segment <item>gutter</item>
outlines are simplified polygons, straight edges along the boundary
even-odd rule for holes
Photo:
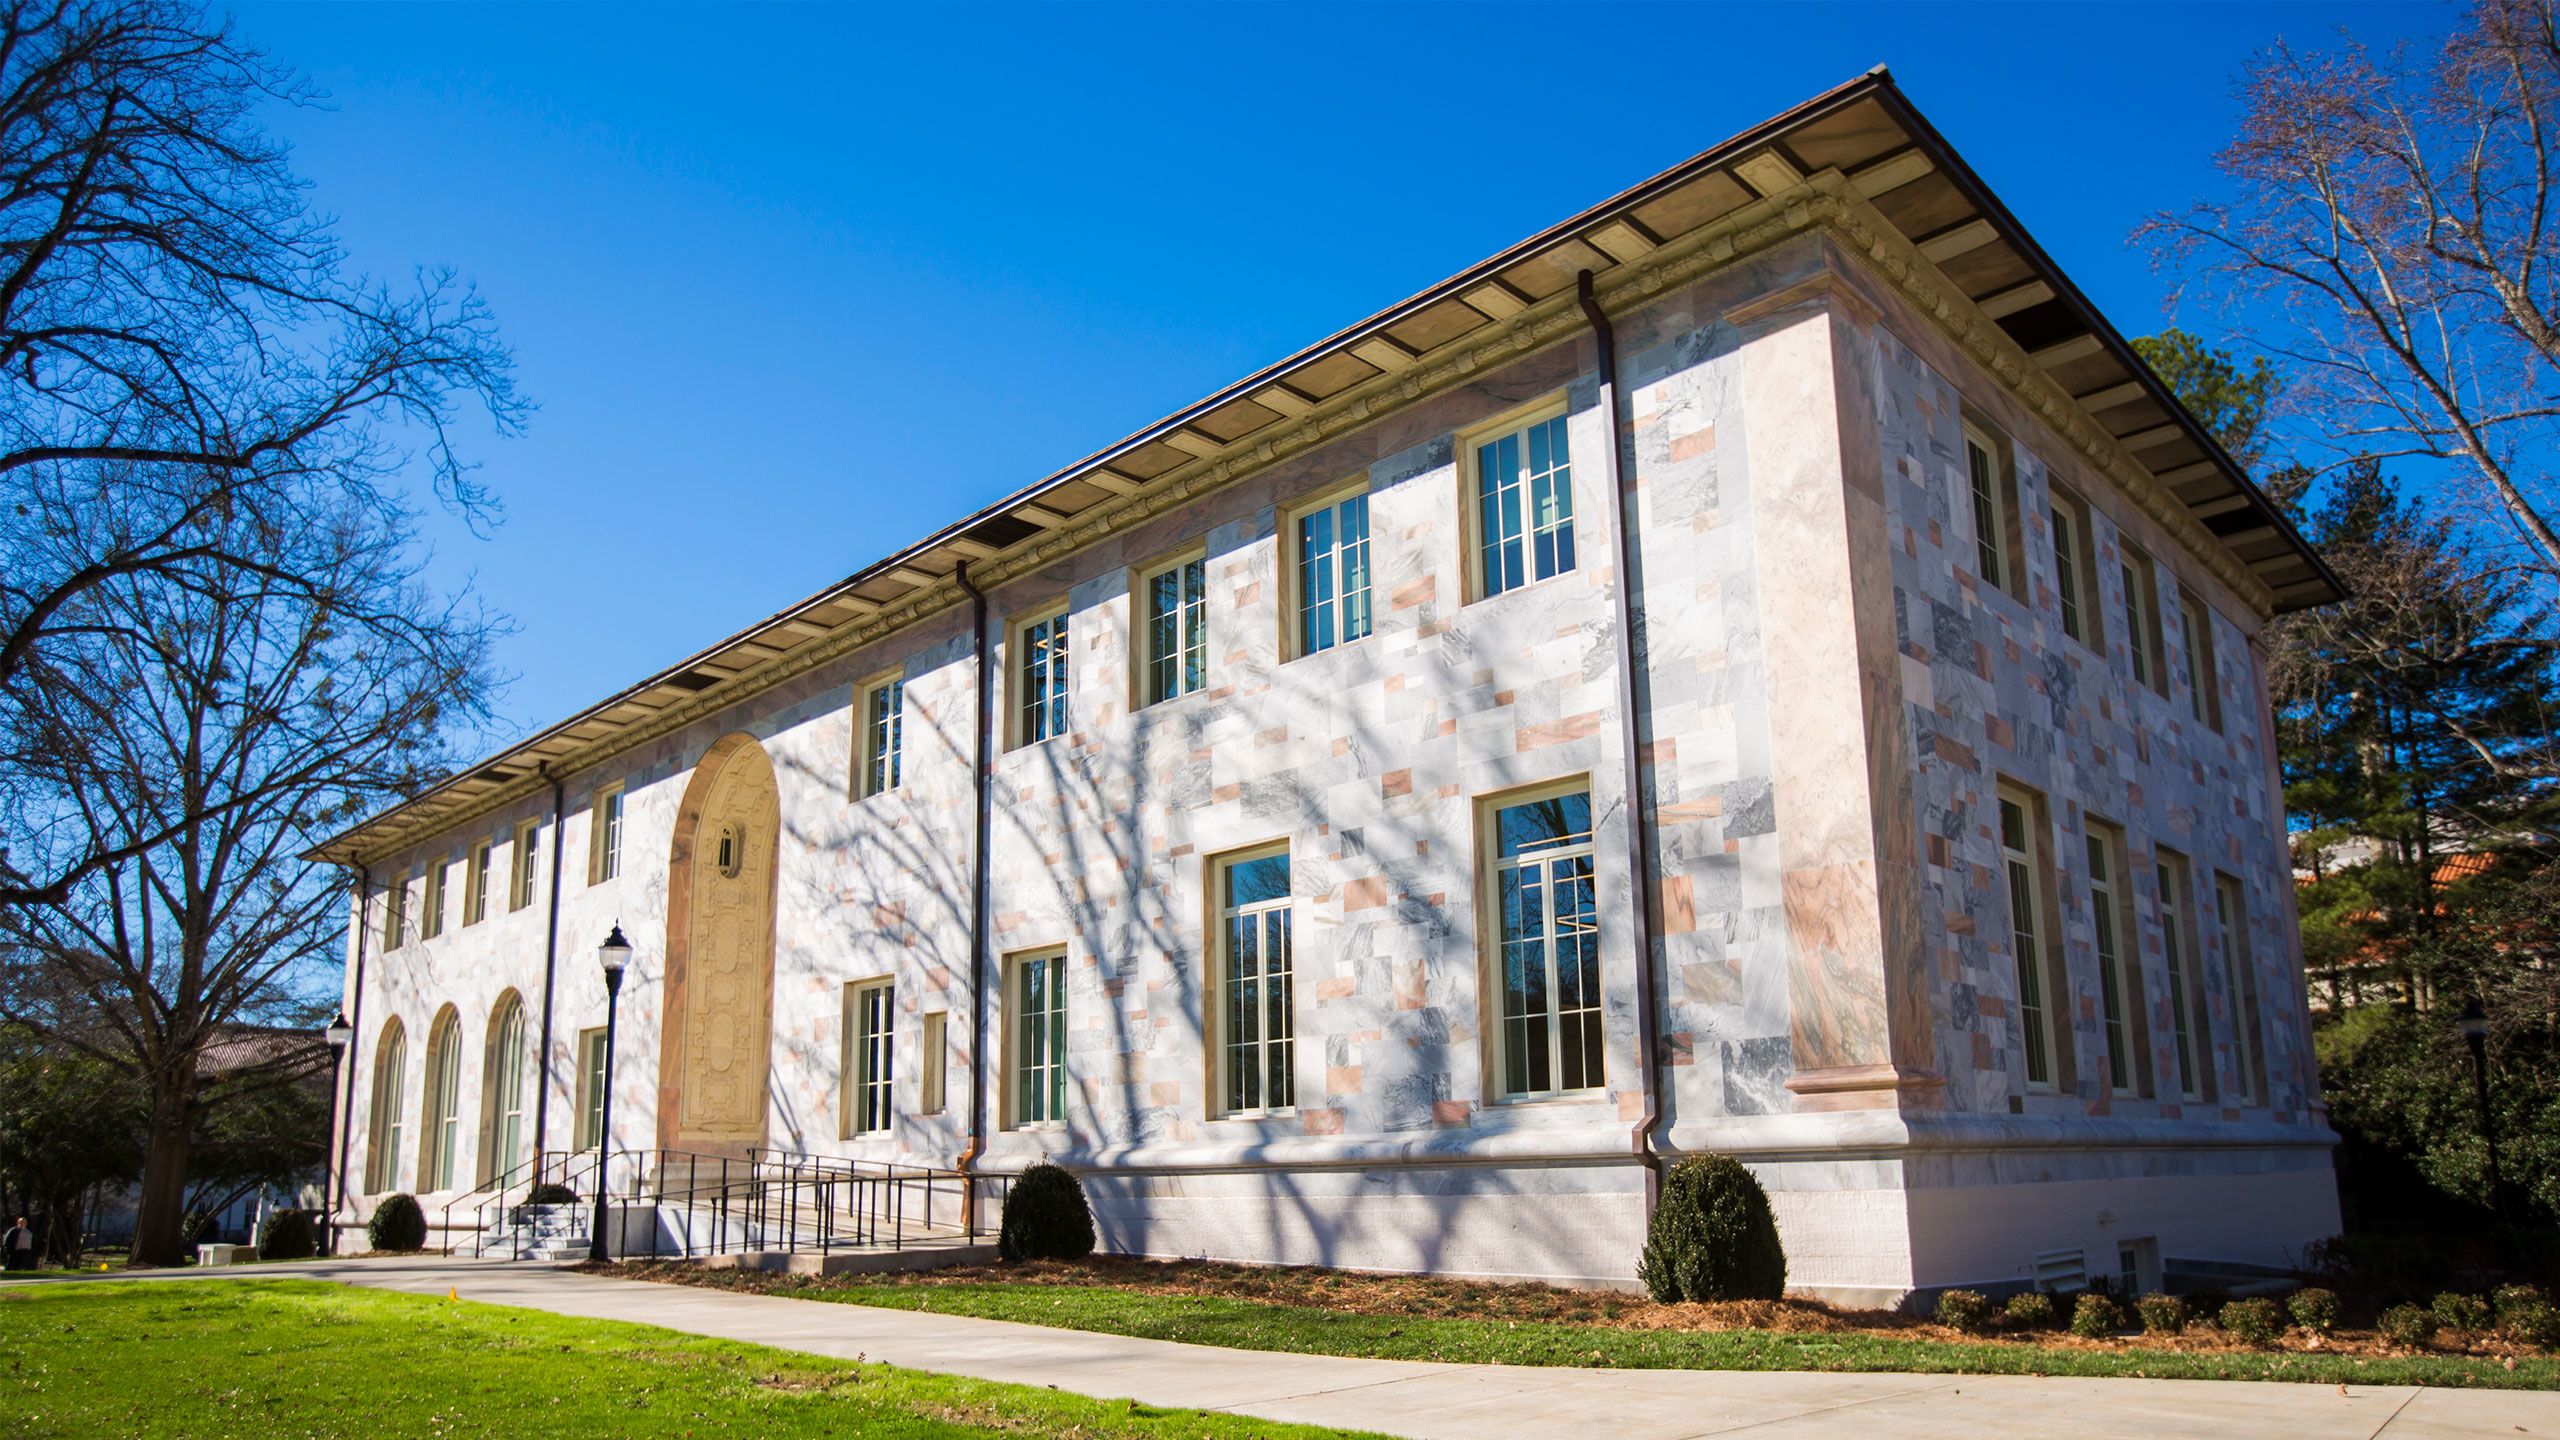
[[[1659,881],[1652,858],[1640,749],[1640,717],[1645,713],[1634,648],[1636,552],[1621,469],[1617,390],[1618,364],[1614,328],[1594,292],[1594,273],[1586,268],[1577,275],[1577,300],[1593,331],[1598,406],[1604,422],[1603,477],[1612,501],[1607,509],[1617,572],[1613,592],[1618,703],[1627,813],[1628,863],[1640,891],[1631,919],[1637,967],[1636,1037],[1642,1107],[1627,1143],[1646,1173],[1645,1216],[1650,1227],[1661,1189],[1662,1163],[1652,1141],[1661,1116],[1657,1069],[1657,1021],[1653,921],[1659,906]]]
[[[985,986],[988,965],[989,853],[991,846],[992,813],[990,737],[994,721],[994,681],[986,639],[988,612],[986,594],[974,584],[967,563],[954,572],[957,583],[970,598],[975,659],[976,707],[973,771],[975,820],[972,862],[970,933],[969,1136],[953,1167],[964,1175],[970,1174],[985,1148],[986,1077],[984,1064]],[[977,1186],[964,1185],[964,1224],[974,1233],[977,1223]]]
[[[341,1065],[345,1097],[340,1114],[337,1154],[337,1187],[330,1214],[326,1217],[328,1253],[335,1256],[338,1225],[337,1209],[349,1206],[347,1160],[352,1128],[356,1053],[363,1036],[361,1011],[366,966],[369,917],[370,872],[368,866],[358,865],[354,867],[355,885],[354,903],[357,938],[352,992],[347,1009],[349,1031],[347,1053]]]
[[[552,783],[553,811],[549,897],[546,911],[545,962],[537,1069],[537,1096],[533,1143],[535,1157],[543,1152],[546,1134],[552,1042],[564,824],[565,793],[561,782],[545,763],[539,771]],[[484,887],[483,904],[489,902]]]

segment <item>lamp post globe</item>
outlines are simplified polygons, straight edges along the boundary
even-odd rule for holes
[[[608,995],[608,1015],[602,1083],[595,1189],[595,1212],[590,1241],[590,1259],[599,1263],[610,1258],[607,1230],[612,1126],[613,1073],[619,990],[633,950],[616,921],[605,941],[599,946],[598,957]]]
[[[324,1037],[332,1053],[331,1108],[330,1134],[337,1135],[342,1124],[340,1093],[343,1088],[346,1055],[353,1037],[353,1029],[342,1009],[323,1030]],[[342,1185],[339,1167],[330,1166],[324,1153],[324,1191],[320,1233],[321,1250],[324,1255],[334,1256],[336,1232],[336,1210]]]

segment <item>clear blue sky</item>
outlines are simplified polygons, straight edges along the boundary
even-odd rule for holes
[[[2435,34],[2455,18],[2443,6],[1331,6],[518,8],[245,5],[240,33],[320,84],[331,106],[275,118],[360,265],[382,274],[443,262],[476,281],[495,308],[540,411],[527,437],[473,445],[508,514],[487,539],[436,523],[437,573],[473,583],[520,627],[503,649],[509,735],[561,717],[1217,387],[1880,61],[2117,325],[2139,334],[2164,324],[2161,281],[2125,238],[2145,213],[2208,193],[2243,62],[2279,37],[2319,44],[2341,23],[2368,41]]]

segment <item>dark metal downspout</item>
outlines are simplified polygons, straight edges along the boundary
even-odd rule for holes
[[[337,1187],[329,1212],[324,1218],[329,1255],[335,1256],[338,1231],[337,1210],[347,1204],[350,1194],[346,1174],[353,1115],[355,1060],[362,1041],[362,1003],[370,922],[369,909],[370,887],[369,866],[355,866],[355,899],[357,942],[352,991],[347,1010],[349,1033],[346,1049],[340,1058],[341,1081],[344,1091],[337,1142]]]
[[[989,768],[990,737],[994,722],[994,687],[987,642],[987,601],[963,564],[954,577],[971,601],[976,691],[975,739],[973,745],[975,824],[972,863],[970,934],[970,1022],[969,1045],[970,1099],[968,1139],[954,1166],[967,1175],[984,1149],[986,1094],[984,1055],[985,1008],[984,993],[987,968],[989,885],[988,857],[991,844],[992,808]],[[974,1234],[977,1222],[976,1185],[964,1184],[964,1222]]]
[[[1608,509],[1617,573],[1613,589],[1616,629],[1616,664],[1628,823],[1628,863],[1641,892],[1631,920],[1638,964],[1637,1042],[1642,1110],[1630,1136],[1631,1147],[1646,1171],[1645,1216],[1649,1227],[1661,1187],[1661,1161],[1652,1144],[1661,1113],[1656,1059],[1657,1035],[1653,917],[1659,910],[1659,880],[1653,862],[1639,742],[1642,707],[1650,686],[1640,686],[1634,636],[1636,567],[1635,541],[1621,471],[1615,330],[1595,296],[1592,271],[1582,270],[1577,277],[1577,300],[1592,328],[1595,343],[1599,409],[1604,421],[1603,477],[1612,502]]]
[[[549,895],[546,913],[545,961],[537,1067],[537,1101],[533,1148],[536,1158],[543,1153],[546,1138],[551,1048],[554,1019],[554,995],[558,941],[565,798],[563,785],[546,762],[539,770],[550,781],[554,803],[553,814]]]

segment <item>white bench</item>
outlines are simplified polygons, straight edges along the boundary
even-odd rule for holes
[[[214,1243],[200,1245],[196,1248],[199,1266],[227,1266],[240,1263],[243,1257],[254,1257],[254,1247],[246,1245]]]

